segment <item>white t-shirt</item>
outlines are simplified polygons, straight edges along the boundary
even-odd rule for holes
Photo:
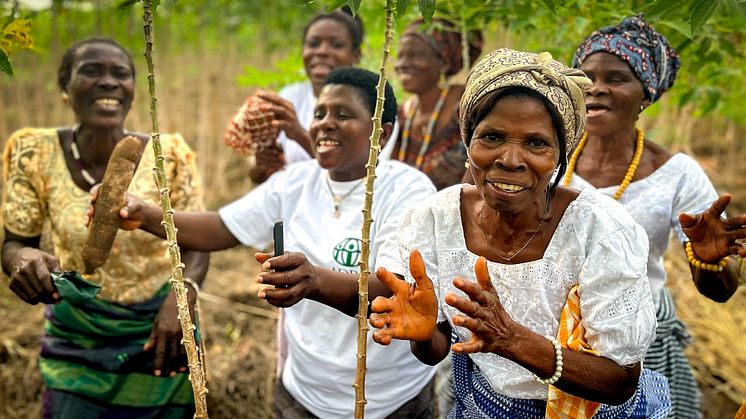
[[[291,102],[295,108],[297,118],[301,126],[307,130],[309,129],[314,117],[314,110],[317,98],[313,93],[313,89],[309,80],[288,85],[279,91],[279,96]],[[278,137],[278,143],[283,149],[287,166],[299,162],[313,159],[300,144],[295,141],[288,138],[284,131],[281,131]],[[396,122],[391,136],[388,142],[381,151],[379,157],[381,159],[390,159],[391,154],[398,134],[398,122]]]
[[[643,230],[617,202],[594,191],[583,191],[566,209],[541,259],[512,265],[487,261],[490,277],[504,307],[514,320],[540,335],[557,336],[560,315],[573,284],[579,284],[580,305],[587,342],[602,355],[621,365],[629,365],[641,361],[655,337],[656,315],[646,272],[647,238]],[[422,255],[428,276],[432,279],[440,304],[438,322],[448,320],[461,341],[468,341],[472,335],[467,328],[453,326],[452,318],[461,312],[443,302],[448,291],[469,298],[451,283],[457,276],[476,283],[474,267],[478,257],[467,249],[462,225],[460,197],[463,185],[455,185],[442,191],[404,216],[399,231],[399,256],[394,260],[387,259],[393,252],[385,249],[386,259],[379,258],[377,262],[397,273],[404,274],[407,281],[414,282],[408,268],[410,251],[417,249]],[[528,370],[507,359],[491,353],[469,354],[496,392],[515,398],[547,399],[547,387],[537,382]]]
[[[270,245],[272,238],[272,224],[283,219],[285,227],[285,250],[304,253],[313,265],[350,273],[359,273],[357,262],[360,255],[364,185],[360,181],[327,183],[328,173],[314,160],[295,164],[276,174],[242,198],[222,208],[219,213],[223,222],[235,237],[245,245],[262,248]],[[304,300],[284,311],[284,330],[288,345],[288,355],[282,374],[283,383],[288,392],[309,411],[321,418],[351,418],[354,411],[354,390],[352,386],[355,377],[357,320],[334,309],[310,300]],[[388,346],[377,345],[369,333],[367,349],[366,417],[383,418],[417,395],[434,375],[434,369],[421,363],[411,354],[409,342],[397,341]],[[370,268],[374,271],[385,247],[396,252],[396,248],[381,246],[388,241],[395,242],[398,220],[408,207],[423,201],[435,192],[434,186],[424,174],[399,162],[381,161],[377,167],[372,214]],[[339,206],[339,219],[335,217],[330,185],[338,198],[347,195]]]
[[[696,161],[684,154],[679,153],[674,155],[665,163],[646,178],[630,183],[622,195],[619,201],[632,216],[645,230],[648,236],[650,247],[647,265],[648,273],[654,300],[657,304],[666,281],[666,271],[664,265],[664,255],[668,248],[672,230],[681,243],[688,240],[681,228],[678,218],[679,213],[698,214],[707,209],[719,196],[707,176]],[[570,186],[579,190],[592,189],[596,188],[574,172]],[[613,186],[598,189],[604,195],[613,196],[619,186]]]

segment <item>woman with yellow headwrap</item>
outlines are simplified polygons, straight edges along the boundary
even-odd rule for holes
[[[413,353],[424,363],[436,364],[453,350],[455,404],[448,417],[665,417],[669,408],[666,382],[658,374],[642,369],[641,362],[655,335],[655,313],[646,272],[647,236],[617,202],[594,191],[578,192],[558,185],[567,166],[567,156],[573,151],[583,131],[585,112],[583,89],[591,83],[582,73],[552,60],[548,53],[534,54],[501,49],[488,54],[472,69],[460,105],[460,127],[475,185],[457,185],[444,190],[403,217],[399,231],[399,259],[379,260],[378,278],[393,292],[393,298],[377,298],[372,305],[371,325],[378,328],[373,339],[386,346],[394,339],[410,340]],[[391,272],[402,275],[408,283],[400,281]]]
[[[588,110],[585,133],[572,159],[563,184],[581,190],[592,189],[617,199],[645,230],[649,240],[648,275],[657,312],[657,336],[645,358],[646,367],[665,375],[669,382],[672,406],[671,418],[696,418],[701,416],[699,391],[683,349],[690,338],[683,323],[678,320],[672,297],[665,285],[667,279],[663,256],[668,250],[671,233],[675,232],[692,265],[690,278],[701,294],[715,301],[724,302],[736,291],[739,275],[737,261],[728,255],[746,252],[735,240],[746,236],[746,214],[725,219],[720,217],[731,198],[718,195],[706,174],[695,160],[683,153],[673,154],[646,138],[642,130],[636,126],[639,114],[673,86],[681,61],[665,38],[640,17],[628,17],[617,25],[607,26],[591,34],[577,49],[573,62],[574,66],[585,72],[593,82],[584,101]]]

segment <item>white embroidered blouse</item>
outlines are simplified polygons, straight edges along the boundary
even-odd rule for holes
[[[542,258],[534,261],[510,265],[488,261],[488,271],[502,303],[513,319],[539,334],[556,336],[561,312],[571,287],[578,282],[583,324],[588,343],[602,355],[621,365],[630,365],[642,360],[648,347],[655,337],[656,317],[646,272],[647,236],[617,202],[594,191],[581,193],[567,208]],[[468,329],[453,326],[452,317],[460,312],[443,301],[447,292],[465,295],[452,285],[452,280],[458,276],[475,282],[474,266],[478,257],[467,249],[462,226],[460,203],[462,185],[456,185],[440,192],[424,204],[412,210],[402,219],[399,236],[400,261],[379,261],[378,265],[405,276],[407,281],[414,282],[408,267],[410,251],[416,249],[421,252],[428,275],[433,281],[440,306],[437,321],[447,320],[463,342],[471,338]],[[537,382],[528,370],[509,360],[491,353],[477,353],[470,356],[496,392],[516,398],[546,399],[547,387]]]
[[[681,244],[687,240],[680,226],[678,215],[683,212],[694,214],[700,213],[707,209],[718,197],[717,193],[706,174],[695,160],[679,152],[646,178],[631,183],[621,196],[620,202],[638,224],[644,228],[648,236],[650,250],[648,258],[648,275],[654,300],[657,306],[666,281],[666,272],[664,266],[664,255],[668,248],[672,229]],[[571,179],[570,187],[581,190],[596,188],[583,178],[574,173]],[[604,195],[613,196],[618,186],[617,186],[596,189]]]

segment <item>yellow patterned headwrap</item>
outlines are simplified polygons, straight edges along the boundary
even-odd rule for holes
[[[582,71],[568,67],[552,58],[548,51],[538,54],[505,49],[498,49],[484,56],[474,67],[467,78],[465,91],[460,102],[460,126],[462,138],[465,143],[469,143],[468,122],[477,103],[488,94],[502,88],[520,86],[533,90],[545,97],[555,108],[563,122],[563,130],[566,141],[566,152],[568,156],[572,154],[584,130],[585,111],[584,92],[592,84]]]

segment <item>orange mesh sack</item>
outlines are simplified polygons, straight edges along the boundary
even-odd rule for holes
[[[279,129],[271,124],[274,118],[273,113],[264,111],[260,109],[263,104],[267,104],[268,102],[254,95],[247,97],[246,101],[230,121],[226,130],[224,138],[225,144],[243,153],[250,153],[260,148],[268,146],[275,142],[279,134]]]

